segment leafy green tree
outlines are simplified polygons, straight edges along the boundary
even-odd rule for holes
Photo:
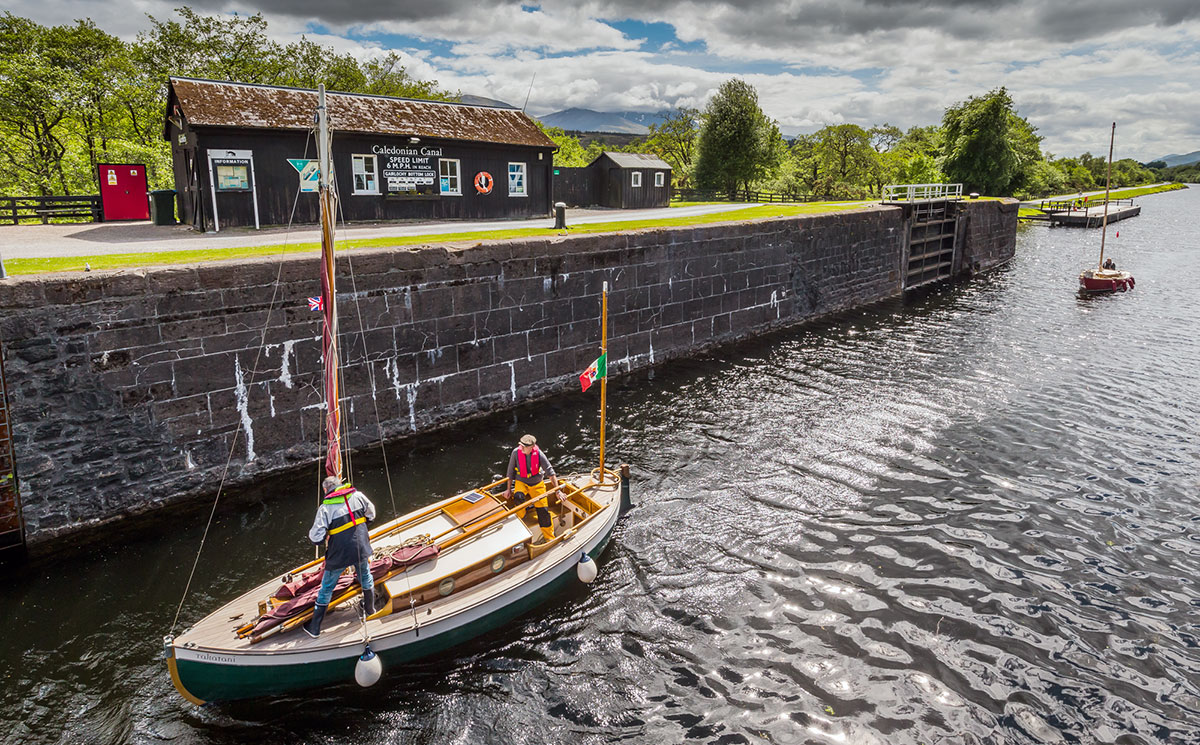
[[[5,182],[14,182],[27,193],[31,191],[45,195],[57,193],[69,194],[73,191],[62,162],[69,148],[70,118],[81,96],[81,82],[75,72],[55,64],[54,40],[44,27],[6,11],[0,19],[0,134],[5,146],[0,156],[0,171]]]
[[[837,197],[852,198],[867,195],[874,186],[877,190],[882,177],[882,163],[877,152],[872,146],[869,133],[860,126],[854,124],[828,125],[816,133],[816,153],[821,175],[819,189],[822,193]]]
[[[945,134],[943,170],[952,181],[962,182],[967,189],[993,195],[1007,195],[1020,170],[1022,157],[1011,134],[1013,103],[1006,89],[1002,87],[983,96],[973,97],[947,109],[943,117],[943,129]]]
[[[558,145],[558,149],[553,156],[553,165],[565,167],[581,167],[590,164],[595,157],[591,157],[589,151],[583,147],[579,139],[558,127],[547,127],[541,121],[534,119],[537,126],[551,139]]]
[[[679,107],[661,123],[650,125],[650,134],[645,143],[646,149],[662,158],[672,166],[672,178],[676,186],[687,187],[692,179],[699,129],[700,113],[697,108]]]
[[[897,127],[887,123],[871,127],[867,132],[870,143],[875,150],[880,153],[891,151],[903,138],[903,132]]]
[[[756,89],[741,79],[732,79],[723,83],[706,108],[700,130],[695,175],[698,187],[726,192],[732,199],[739,188],[745,188],[769,175],[778,165],[786,149],[776,124],[766,117],[759,106]]]

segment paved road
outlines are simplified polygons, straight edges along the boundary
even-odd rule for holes
[[[320,230],[310,224],[289,230],[285,228],[269,228],[261,230],[238,228],[203,234],[184,226],[157,226],[147,222],[0,226],[0,259],[83,256],[119,253],[131,253],[273,245],[320,241]],[[459,221],[356,224],[339,229],[339,237],[346,239],[361,239],[531,228],[553,229],[553,217],[525,220]],[[593,223],[647,220],[739,211],[759,205],[738,203],[637,210],[567,210],[567,226]]]

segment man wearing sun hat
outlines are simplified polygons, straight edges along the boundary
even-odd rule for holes
[[[520,439],[518,447],[513,450],[509,461],[507,473],[508,482],[505,497],[506,501],[512,497],[514,489],[518,495],[518,504],[536,498],[533,506],[536,511],[543,541],[548,541],[554,538],[553,524],[546,496],[547,487],[544,478],[549,476],[551,488],[557,489],[558,481],[554,470],[546,456],[537,446],[536,438],[531,434],[525,434]]]

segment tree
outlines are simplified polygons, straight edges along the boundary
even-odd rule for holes
[[[981,97],[971,97],[966,101],[949,108],[944,112],[943,125],[945,136],[943,170],[952,181],[962,182],[967,189],[993,195],[1004,195],[1008,193],[1021,168],[1021,156],[1014,144],[1011,131],[1013,103],[1005,88],[1001,87]]]
[[[891,151],[903,138],[903,132],[897,127],[887,123],[871,127],[867,132],[871,145],[877,152],[881,153]]]
[[[879,186],[881,179],[882,164],[866,130],[855,124],[828,125],[816,133],[816,157],[820,166],[820,190],[825,194],[841,197],[852,197],[865,196],[867,185]]]
[[[739,188],[748,188],[750,184],[769,174],[779,163],[784,153],[784,144],[775,123],[768,119],[759,106],[757,92],[751,85],[739,79],[732,79],[723,83],[705,110],[699,136],[695,176],[699,188],[721,190],[733,198]]]
[[[656,154],[672,166],[673,181],[680,187],[686,187],[691,181],[699,129],[700,113],[697,108],[679,107],[660,124],[650,124],[650,134],[645,143],[646,149]]]
[[[551,139],[558,145],[558,149],[553,156],[553,165],[565,167],[580,167],[589,165],[594,158],[588,149],[584,148],[578,138],[566,133],[563,129],[556,127],[547,127],[539,120],[534,119],[537,126]]]

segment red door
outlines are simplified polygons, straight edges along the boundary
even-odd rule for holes
[[[103,217],[104,221],[119,220],[149,220],[148,185],[144,164],[99,164],[97,167]]]

